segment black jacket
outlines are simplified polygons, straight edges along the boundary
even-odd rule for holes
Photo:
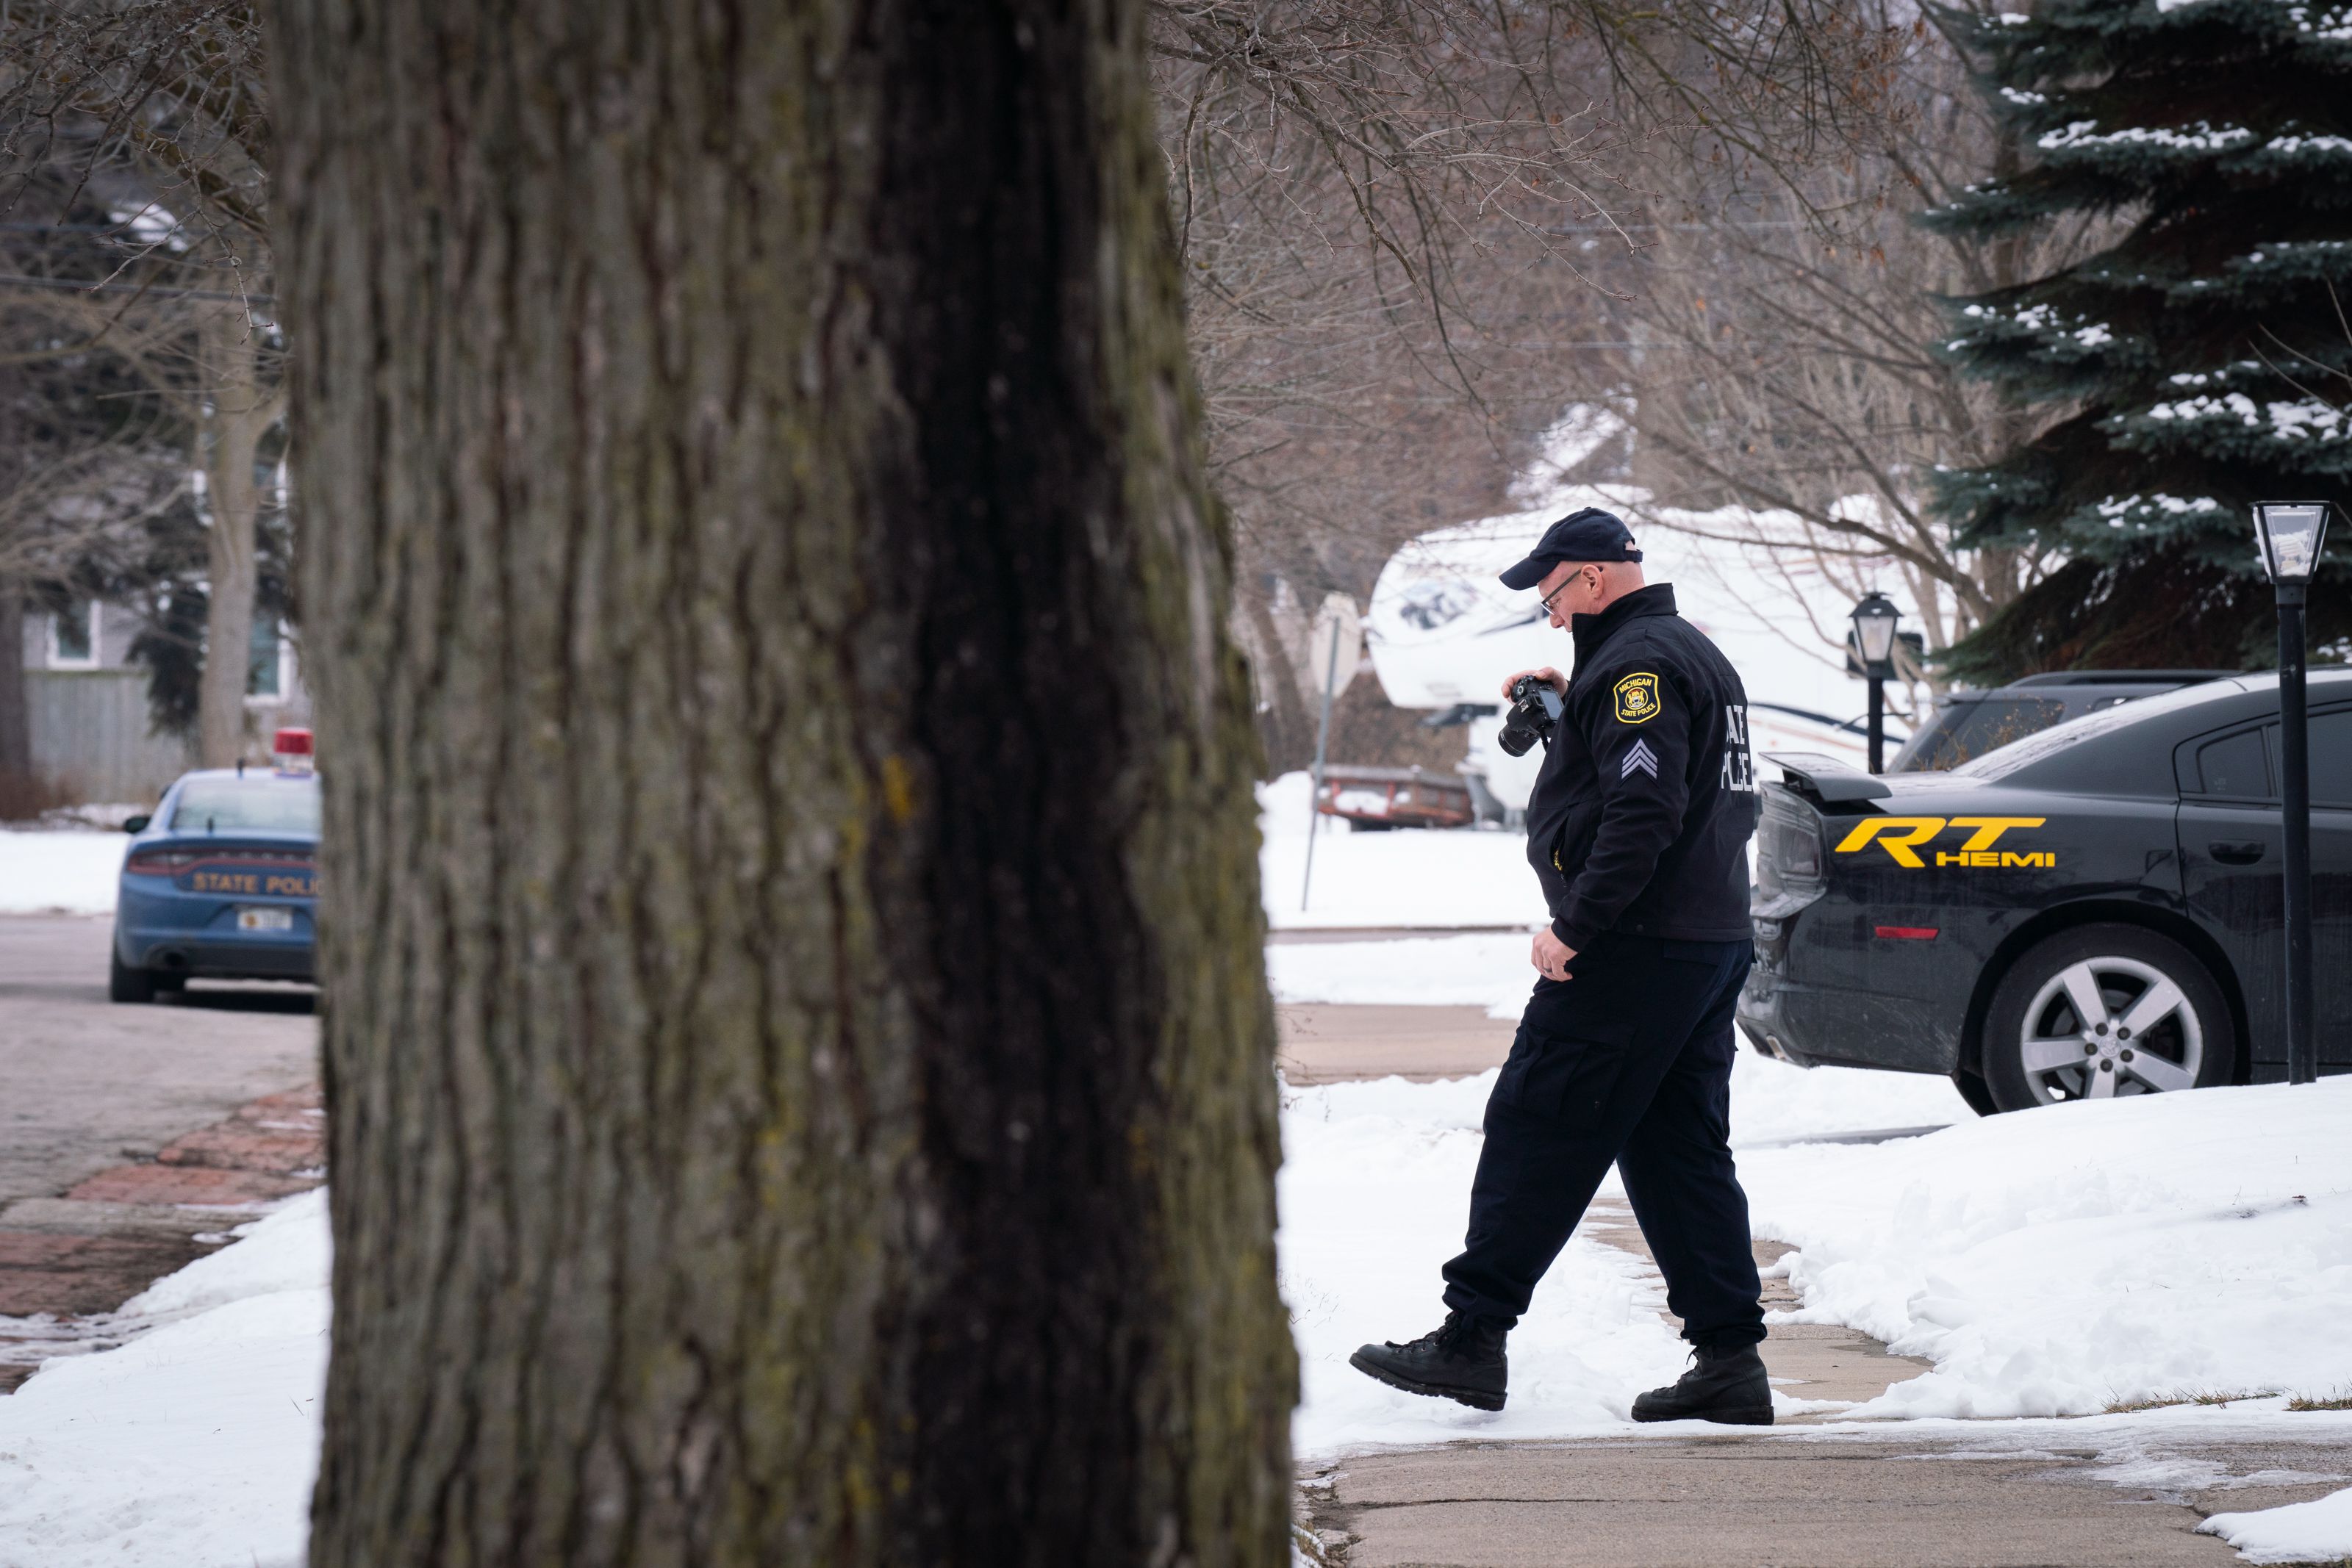
[[[1744,687],[1719,649],[1676,612],[1672,587],[1662,584],[1630,592],[1597,615],[1576,615],[1570,625],[1577,659],[1569,692],[1528,807],[1528,848],[1560,941],[1580,951],[1610,930],[1686,941],[1740,941],[1751,936],[1747,845],[1759,809],[1749,747]]]

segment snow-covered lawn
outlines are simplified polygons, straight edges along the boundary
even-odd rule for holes
[[[1347,1355],[1366,1341],[1414,1338],[1443,1319],[1438,1267],[1460,1247],[1466,1197],[1482,1138],[1476,1129],[1492,1073],[1457,1082],[1412,1086],[1400,1080],[1327,1085],[1286,1095],[1283,1121],[1286,1162],[1280,1178],[1280,1272],[1301,1360],[1302,1402],[1294,1422],[1294,1443],[1303,1456],[1374,1443],[1429,1443],[1461,1437],[1542,1437],[1617,1428],[1633,1393],[1675,1376],[1685,1354],[1658,1316],[1664,1300],[1653,1275],[1628,1253],[1580,1237],[1572,1242],[1509,1344],[1514,1376],[1508,1409],[1495,1415],[1406,1395],[1375,1383],[1346,1365]]]
[[[2168,1466],[2167,1486],[2224,1484],[2209,1461],[2131,1458],[2185,1439],[2352,1437],[2345,1416],[2288,1411],[2289,1396],[2352,1393],[2352,1079],[2083,1104],[1979,1121],[1942,1080],[1834,1069],[1803,1071],[1745,1052],[1734,1071],[1733,1134],[1760,1234],[1799,1242],[1791,1276],[1806,1305],[1790,1320],[1852,1323],[1937,1365],[1818,1433],[1853,1435],[1906,1417],[1927,1430],[1980,1432],[2007,1449],[2081,1441],[2112,1458],[2116,1485],[2155,1484],[2132,1466]],[[1286,1094],[1280,1262],[1303,1366],[1295,1445],[1307,1458],[1368,1445],[1620,1433],[1632,1395],[1677,1372],[1684,1350],[1660,1322],[1654,1279],[1613,1248],[1573,1239],[1512,1338],[1511,1406],[1496,1416],[1394,1393],[1352,1372],[1345,1358],[1360,1342],[1423,1333],[1442,1317],[1437,1267],[1458,1248],[1490,1073],[1449,1083],[1339,1083]],[[2314,1504],[2216,1517],[2210,1527],[2260,1563],[2352,1555],[2352,1490]],[[2241,1393],[2264,1396],[2216,1410],[2189,1404],[2105,1416],[2108,1406]],[[1819,1142],[1840,1134],[1939,1124],[1943,1131],[1867,1145]],[[1953,1417],[2084,1417],[1969,1427]]]
[[[1517,1018],[1537,977],[1530,964],[1531,933],[1517,932],[1403,937],[1388,940],[1293,941],[1269,944],[1266,953],[1269,979],[1276,999],[1282,1002],[1341,1002],[1397,1005],[1478,1005],[1498,1017]]]
[[[1371,1382],[1345,1364],[1348,1354],[1366,1341],[1412,1338],[1443,1319],[1438,1268],[1461,1247],[1469,1185],[1481,1144],[1480,1123],[1496,1072],[1467,1079],[1423,1085],[1395,1079],[1321,1086],[1284,1094],[1280,1262],[1302,1364],[1302,1404],[1293,1428],[1298,1451],[1308,1455],[1371,1443],[1425,1443],[1454,1437],[1536,1437],[1622,1429],[1633,1395],[1678,1375],[1687,1350],[1659,1318],[1664,1294],[1654,1272],[1624,1251],[1579,1236],[1572,1240],[1511,1340],[1513,1386],[1508,1408],[1496,1416],[1408,1396]],[[1810,1074],[1752,1056],[1741,1060],[1735,1086],[1735,1121],[1741,1143],[1940,1124],[1972,1115],[1945,1080],[1842,1071]]]
[[[1263,898],[1273,927],[1451,927],[1510,925],[1530,928],[1547,918],[1538,885],[1526,860],[1526,839],[1519,833],[1462,830],[1357,832],[1337,819],[1324,818],[1315,836],[1310,903],[1303,912],[1299,901],[1307,863],[1309,778],[1294,772],[1260,788]]]
[[[1302,1364],[1302,1405],[1293,1429],[1299,1452],[1309,1455],[1370,1443],[1420,1443],[1455,1437],[1537,1437],[1621,1429],[1633,1395],[1678,1375],[1687,1350],[1659,1318],[1664,1295],[1654,1273],[1619,1249],[1575,1237],[1511,1339],[1513,1390],[1507,1411],[1493,1416],[1391,1391],[1348,1367],[1347,1355],[1368,1340],[1412,1338],[1443,1318],[1438,1267],[1460,1248],[1483,1112],[1496,1072],[1472,1078],[1422,1085],[1397,1079],[1327,1085],[1285,1093],[1280,1258]],[[1940,1124],[1973,1116],[1946,1080],[1842,1070],[1806,1072],[1748,1054],[1736,1067],[1733,1121],[1744,1166],[1782,1139]]]
[[[2221,1392],[2328,1396],[2352,1388],[2352,1078],[2065,1106],[1991,1119],[1975,1118],[1942,1080],[1832,1069],[1805,1072],[1745,1052],[1735,1070],[1732,1125],[1758,1233],[1797,1244],[1790,1276],[1804,1304],[1790,1321],[1850,1323],[1937,1366],[1853,1413],[1863,1417],[2081,1416],[2124,1405]],[[1325,1301],[1377,1301],[1390,1333],[1437,1317],[1435,1265],[1457,1248],[1489,1074],[1458,1082],[1339,1084],[1291,1094],[1286,1116],[1285,1266],[1297,1270],[1302,1351],[1340,1360],[1363,1336],[1321,1334]],[[1592,1278],[1622,1279],[1612,1260],[1579,1252],[1567,1259],[1538,1295],[1538,1312],[1560,1310],[1557,1289],[1581,1301]],[[1864,1145],[1811,1141],[1857,1131],[1948,1124],[1942,1132]],[[1311,1381],[1305,1431],[1323,1430]],[[1323,1237],[1345,1228],[1349,1242],[1327,1249]]]
[[[160,1324],[118,1349],[50,1361],[13,1396],[0,1399],[0,1568],[297,1568],[303,1559],[327,1349],[328,1245],[323,1193],[310,1193],[256,1223],[242,1239],[160,1281],[121,1310],[125,1319],[153,1318]]]
[[[2352,1390],[2352,1076],[2306,1086],[2271,1085],[2073,1104],[1965,1123],[1931,1136],[1865,1147],[1822,1145],[1761,1151],[1740,1160],[1758,1231],[1800,1247],[1790,1278],[1805,1304],[1801,1320],[1850,1323],[1937,1366],[1856,1411],[1861,1416],[2000,1416],[2089,1414],[2111,1406],[2216,1391],[2324,1395]]]
[[[129,841],[125,834],[78,829],[28,831],[0,829],[0,915],[58,911],[79,914],[111,914],[115,905],[117,883]]]

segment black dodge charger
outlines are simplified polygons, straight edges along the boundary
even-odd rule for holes
[[[1759,959],[1740,1001],[1739,1023],[1758,1049],[1801,1065],[1829,1063],[1949,1074],[1979,1112],[2285,1077],[2277,680],[2243,674],[2101,710],[2029,737],[1948,772],[1870,776],[1822,756],[1770,754],[1785,779],[1763,787],[1753,910]],[[2313,672],[2309,685],[2315,1024],[2322,1072],[2352,1071],[2352,670]]]

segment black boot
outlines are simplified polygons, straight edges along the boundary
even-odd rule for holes
[[[1473,1318],[1459,1311],[1450,1312],[1440,1328],[1408,1343],[1389,1343],[1361,1346],[1349,1359],[1351,1365],[1380,1382],[1413,1394],[1447,1398],[1484,1410],[1499,1411],[1505,1407],[1507,1370],[1505,1344],[1507,1331],[1489,1319]]]
[[[1655,1422],[1693,1418],[1725,1424],[1768,1426],[1773,1421],[1767,1366],[1753,1343],[1713,1348],[1700,1346],[1695,1350],[1693,1365],[1675,1384],[1642,1394],[1633,1403],[1631,1415],[1635,1422]]]

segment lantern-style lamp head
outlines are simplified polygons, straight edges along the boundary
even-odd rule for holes
[[[1873,591],[1858,602],[1852,612],[1857,649],[1867,672],[1873,678],[1885,679],[1893,676],[1892,656],[1899,617],[1897,607],[1883,594]]]
[[[2261,555],[2265,572],[2275,585],[2302,585],[2309,582],[2318,562],[2330,511],[2327,501],[2258,503],[2252,507]]]

